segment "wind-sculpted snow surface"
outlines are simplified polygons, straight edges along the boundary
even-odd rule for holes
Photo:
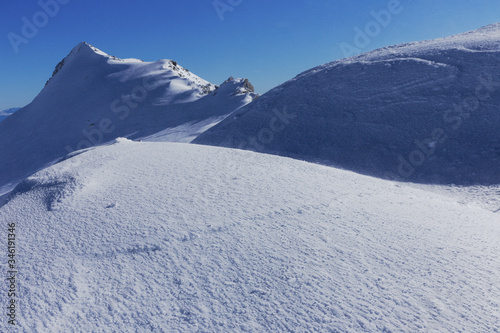
[[[33,175],[18,186],[0,212],[0,220],[16,224],[19,292],[18,327],[20,332],[373,332],[495,332],[499,330],[500,270],[499,249],[500,215],[475,202],[462,202],[453,196],[434,193],[437,187],[417,189],[407,185],[281,157],[237,150],[177,143],[132,142],[121,138],[117,143],[84,152]],[[0,303],[6,304],[6,293],[0,293]],[[3,227],[1,239],[8,239]]]
[[[195,143],[233,147],[289,156],[341,167],[363,173],[386,178],[425,183],[486,184],[500,184],[500,25],[496,24],[470,32],[442,39],[393,46],[323,65],[308,71],[272,90],[197,138]]]
[[[7,192],[25,177],[74,151],[102,144],[121,136],[136,139],[151,137],[160,140],[189,142],[202,132],[225,118],[228,114],[252,101],[255,96],[247,80],[241,79],[228,80],[218,87],[198,77],[172,60],[161,60],[150,63],[135,59],[121,59],[111,56],[85,43],[80,43],[56,67],[53,76],[33,102],[0,123],[0,195]],[[157,132],[175,129],[175,135],[163,136]]]

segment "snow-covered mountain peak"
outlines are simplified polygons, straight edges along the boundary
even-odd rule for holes
[[[491,33],[489,34],[500,36],[500,22],[492,24],[480,28],[476,30],[474,30],[478,33]]]
[[[51,78],[47,81],[46,86],[54,79],[55,75],[59,73],[63,68],[69,65],[74,65],[78,67],[78,71],[86,71],[85,67],[89,69],[97,66],[106,64],[111,58],[117,59],[100,50],[85,42],[81,42],[72,49],[70,53],[57,64],[54,70]]]
[[[465,52],[500,52],[500,22],[479,28],[475,30],[437,39],[420,41],[389,46],[378,49],[351,57],[338,60],[315,67],[300,74],[295,78],[312,75],[324,70],[328,70],[334,67],[339,66],[350,65],[354,63],[381,62],[398,62],[403,59],[431,61],[430,65],[442,64],[443,60],[442,54],[446,52],[448,53]]]
[[[91,45],[85,42],[81,42],[72,50],[71,54],[74,53],[92,54],[100,55],[106,57],[111,57],[110,55]]]
[[[219,87],[199,77],[173,60],[165,59],[147,63],[138,59],[122,59],[112,56],[82,41],[56,67],[50,80],[32,103],[4,121],[0,127],[0,194],[10,190],[16,183],[34,171],[63,157],[70,152],[112,141],[119,136],[133,139],[189,142],[202,132],[221,121],[234,111],[251,102],[256,96],[250,83],[245,79],[235,79]],[[10,145],[5,142],[16,143]]]
[[[225,92],[234,95],[238,95],[247,94],[251,95],[252,99],[258,98],[258,94],[255,93],[253,85],[250,83],[248,79],[244,78],[234,78],[231,76],[230,78],[223,82],[214,94],[221,92]]]
[[[74,61],[82,61],[97,60],[106,61],[109,59],[121,60],[118,58],[110,55],[89,44],[85,42],[81,42],[74,47],[68,55],[60,63],[68,63]]]
[[[477,30],[439,39],[386,47],[357,56],[335,61],[309,70],[271,90],[253,103],[239,110],[219,124],[198,137],[194,143],[245,149],[294,157],[341,167],[370,175],[416,182],[471,184],[500,184],[498,164],[500,160],[500,140],[497,129],[500,124],[499,103],[500,24],[494,24]]]
[[[396,59],[402,57],[412,57],[428,59],[434,56],[447,52],[459,51],[466,52],[500,52],[500,22],[474,30],[442,38],[431,40],[421,41],[390,46],[376,50],[348,59],[341,60],[341,62],[351,62],[348,60],[359,61],[371,61]]]

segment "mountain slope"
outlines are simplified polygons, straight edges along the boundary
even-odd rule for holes
[[[189,142],[200,133],[223,119],[230,113],[251,101],[255,96],[247,79],[230,79],[218,87],[198,77],[171,60],[162,60],[150,63],[135,59],[120,59],[111,56],[85,43],[79,43],[56,68],[53,76],[32,103],[20,110],[0,124],[0,194],[5,193],[25,177],[73,151],[104,143],[120,136],[138,139],[154,135],[157,140],[165,140]],[[161,136],[157,132],[177,128],[176,136]]]
[[[438,40],[392,46],[354,57],[333,62],[310,70],[272,90],[197,138],[194,143],[240,148],[294,157],[336,166],[380,177],[427,183],[500,184],[500,110],[500,23],[470,32]]]
[[[500,231],[499,214],[483,209],[477,204],[396,183],[281,157],[229,149],[176,143],[133,142],[121,139],[115,144],[96,148],[70,158],[32,176],[17,187],[10,201],[0,209],[0,220],[16,224],[19,280],[19,327],[21,331],[72,332],[76,331],[259,332],[372,332],[376,331],[441,332],[494,332],[499,330],[500,268],[498,235]],[[7,293],[0,293],[1,304],[7,304]],[[2,228],[1,237],[7,240],[7,228]]]
[[[20,109],[21,108],[11,108],[4,110],[0,111],[0,122],[4,120]]]

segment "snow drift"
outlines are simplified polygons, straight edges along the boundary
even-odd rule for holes
[[[436,194],[431,188],[417,189],[407,185],[272,155],[180,143],[133,142],[121,139],[115,144],[92,149],[48,168],[28,178],[15,189],[9,202],[0,209],[0,220],[16,224],[19,280],[19,331],[31,332],[163,331],[168,332],[400,332],[494,332],[499,330],[500,270],[498,235],[500,231],[499,215],[472,201],[467,202],[458,196]],[[0,301],[6,305],[6,293],[0,293]],[[2,228],[1,237],[6,240],[7,228]]]
[[[162,60],[150,63],[135,59],[121,59],[108,55],[86,43],[80,43],[56,67],[53,76],[33,102],[0,123],[0,195],[8,191],[20,180],[71,152],[107,142],[120,136],[138,139],[154,136],[155,140],[161,140],[189,142],[200,133],[222,120],[230,113],[253,100],[256,96],[248,80],[231,78],[218,87],[198,77],[172,60]]]
[[[425,183],[500,184],[500,176],[500,23],[469,32],[442,39],[393,46],[316,67],[279,86],[198,137],[194,142],[204,144],[239,148],[294,157],[336,166],[380,177]]]

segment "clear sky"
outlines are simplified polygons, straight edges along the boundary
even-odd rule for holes
[[[471,30],[500,21],[500,0],[289,0],[285,1],[253,0],[147,0],[143,1],[63,0],[3,0],[0,5],[0,110],[28,104],[37,95],[51,75],[55,65],[83,40],[110,54],[122,58],[139,58],[149,62],[165,58],[175,60],[194,73],[215,84],[220,84],[230,76],[249,78],[258,93],[262,93],[312,67],[341,58],[348,54],[341,49],[349,45],[362,52],[393,44],[442,37]],[[357,32],[368,27],[371,36],[355,40]],[[390,17],[381,15],[377,24],[371,11],[378,13],[382,11],[392,12]],[[37,30],[29,29],[32,23]]]

